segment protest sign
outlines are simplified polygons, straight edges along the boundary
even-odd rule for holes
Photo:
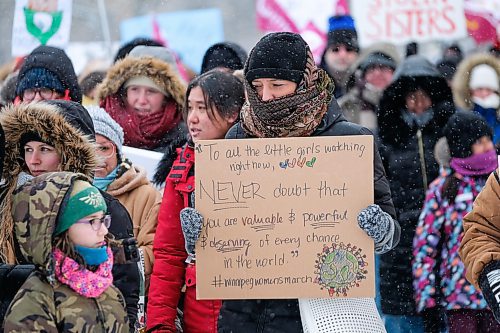
[[[158,30],[156,34],[161,36],[162,39],[167,42],[166,46],[179,54],[182,61],[184,63],[197,72],[200,72],[203,55],[210,46],[218,42],[224,41],[224,33],[222,15],[220,10],[216,8],[208,8],[206,9],[189,10],[136,17],[122,21],[120,27],[121,42],[125,43],[137,37],[155,37],[154,28]]]
[[[40,45],[47,45],[59,47],[64,49],[68,43],[69,39],[71,24],[72,0],[16,0],[14,19],[12,34],[12,56],[23,56],[28,54],[35,48]]]
[[[298,0],[256,0],[256,13],[257,25],[260,30],[266,32],[274,32],[285,31],[299,33],[307,42],[314,56],[315,60],[319,63],[325,48],[328,29],[328,18],[334,15],[339,15],[348,14],[347,4],[346,0],[310,0],[306,1]]]
[[[446,0],[357,0],[351,2],[351,13],[354,18],[361,46],[366,47],[376,42],[391,42],[397,44],[404,44],[411,41],[422,42],[435,40],[446,41],[464,38],[467,34],[463,0],[450,1]]]
[[[203,230],[196,245],[197,275],[197,298],[202,299],[306,298],[313,297],[374,297],[374,243],[357,224],[357,214],[373,201],[373,136],[339,136],[328,137],[228,140],[206,140],[196,144],[196,176],[195,199],[196,207],[204,217]]]
[[[131,161],[134,165],[142,167],[146,170],[147,178],[152,181],[158,165],[163,155],[162,153],[153,151],[125,146],[123,146],[123,152],[125,157]]]

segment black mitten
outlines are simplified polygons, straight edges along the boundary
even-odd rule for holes
[[[493,261],[486,265],[481,273],[479,279],[479,285],[483,295],[490,308],[491,309],[496,320],[500,323],[500,261]]]

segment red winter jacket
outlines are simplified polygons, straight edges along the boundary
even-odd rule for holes
[[[185,333],[204,332],[217,333],[217,320],[222,301],[196,301],[196,279],[195,264],[185,264],[187,256],[184,239],[179,216],[181,210],[190,204],[189,199],[190,193],[194,191],[194,149],[186,145],[177,149],[177,157],[166,180],[166,184],[158,217],[158,224],[153,246],[155,261],[151,278],[147,311],[147,329],[156,332],[176,332],[174,321],[177,314],[177,308],[181,294],[182,286],[187,285],[184,300],[184,314],[183,327]]]

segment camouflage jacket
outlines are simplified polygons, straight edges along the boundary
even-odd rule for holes
[[[4,324],[5,332],[22,332],[33,331],[56,332],[128,332],[129,328],[124,299],[117,287],[111,286],[97,298],[87,298],[78,294],[67,286],[61,283],[55,278],[52,251],[53,234],[58,213],[63,204],[66,193],[70,191],[74,181],[78,179],[87,180],[84,175],[66,172],[56,172],[43,175],[35,178],[14,192],[12,211],[15,225],[15,232],[22,254],[35,265],[36,270],[26,281],[16,295],[7,312]]]

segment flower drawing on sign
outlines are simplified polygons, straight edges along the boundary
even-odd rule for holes
[[[331,247],[324,245],[322,252],[318,253],[318,258],[315,262],[315,271],[316,277],[314,282],[320,285],[322,289],[327,289],[331,297],[335,295],[337,296],[341,295],[346,296],[349,290],[355,287],[359,287],[359,283],[365,278],[368,271],[364,268],[367,266],[366,255],[362,253],[362,249],[350,244],[338,243],[340,244],[332,243]]]

